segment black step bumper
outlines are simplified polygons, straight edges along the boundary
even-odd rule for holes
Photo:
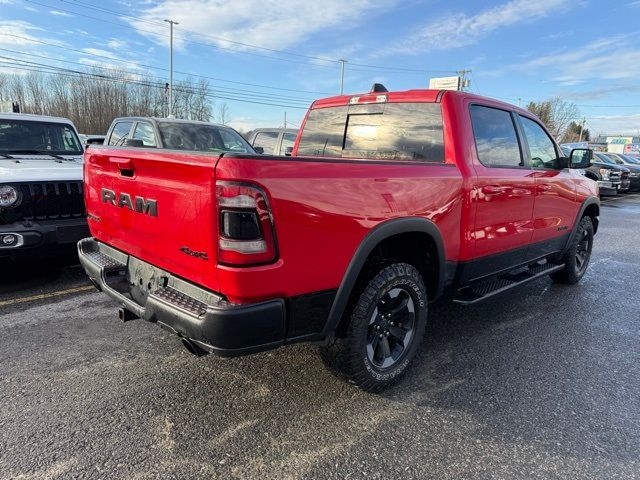
[[[138,317],[158,324],[167,330],[195,344],[206,351],[224,356],[238,356],[275,348],[285,343],[286,308],[284,299],[276,299],[255,304],[241,305],[229,303],[219,294],[203,289],[172,274],[91,238],[87,238],[78,242],[78,251],[81,264],[96,287],[117,301],[121,308],[127,311],[128,317]]]

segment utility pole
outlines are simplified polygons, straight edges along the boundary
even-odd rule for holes
[[[287,127],[287,114],[285,110],[284,115],[284,129],[288,128]]]
[[[464,69],[456,72],[460,77],[459,89],[464,92],[464,89],[470,85],[470,80],[466,80],[466,75],[472,73],[472,70],[468,70]]]
[[[578,142],[580,142],[582,141],[582,137],[584,129],[584,126],[586,122],[586,117],[583,117],[583,120],[580,126],[580,130]]]
[[[340,95],[343,95],[344,77],[345,63],[347,63],[347,60],[343,59],[338,59],[341,64],[340,83]]]
[[[169,91],[169,96],[168,115],[169,119],[173,117],[173,26],[179,24],[178,22],[168,19],[163,20],[170,24],[170,68]]]

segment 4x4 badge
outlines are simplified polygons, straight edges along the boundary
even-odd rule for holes
[[[189,248],[185,246],[179,248],[180,251],[190,256],[204,260],[208,261],[209,260],[208,256],[206,252],[202,252],[194,251]]]

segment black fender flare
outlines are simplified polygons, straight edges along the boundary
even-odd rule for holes
[[[562,252],[564,254],[567,250],[571,244],[575,237],[580,221],[584,215],[587,208],[592,205],[597,205],[599,213],[600,209],[600,202],[599,198],[591,196],[587,198],[582,204],[579,210],[575,220],[574,225],[569,236],[565,247]],[[598,226],[594,224],[594,234],[596,233]]]
[[[439,230],[435,223],[425,218],[409,217],[404,217],[386,221],[378,225],[367,234],[356,250],[349,264],[338,289],[331,308],[328,319],[324,327],[323,336],[327,337],[333,334],[339,323],[360,273],[369,255],[380,242],[395,235],[405,233],[426,233],[434,240],[438,254],[438,283],[435,298],[439,297],[442,293],[445,281],[446,260],[443,240]]]

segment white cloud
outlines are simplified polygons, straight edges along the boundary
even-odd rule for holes
[[[136,14],[145,21],[131,20],[132,25],[139,29],[139,33],[146,36],[163,45],[168,43],[168,26],[149,26],[148,20],[161,21],[165,19],[171,19],[180,23],[175,28],[174,45],[180,49],[185,41],[180,37],[186,35],[186,31],[195,32],[209,38],[195,37],[201,41],[209,41],[224,47],[239,49],[244,47],[218,39],[212,39],[209,35],[275,49],[288,48],[298,44],[316,32],[325,31],[330,27],[353,27],[367,13],[393,6],[399,0],[352,0],[347,3],[343,0],[324,0],[321,5],[307,0],[285,0],[269,2],[262,0],[163,0]],[[157,34],[148,34],[149,29],[157,30]]]
[[[42,31],[42,29],[27,22],[15,20],[10,20],[8,21],[0,21],[0,45],[22,45],[32,45],[39,39],[32,34],[32,32]]]
[[[622,115],[601,115],[591,116],[588,118],[587,127],[593,132],[613,134],[636,135],[640,132],[640,114],[630,114]]]
[[[54,10],[50,10],[49,13],[55,16],[70,17],[75,16],[73,15],[65,12]]]
[[[23,7],[25,8],[25,10],[32,12],[39,12],[39,10],[37,8],[27,5]]]
[[[79,63],[92,67],[107,71],[110,74],[116,73],[126,79],[140,80],[141,78],[139,74],[134,72],[139,72],[143,69],[133,64],[125,64],[110,62],[107,59],[103,60],[96,58],[90,58],[84,57],[79,59]]]
[[[116,39],[111,39],[107,44],[108,47],[116,50],[121,49],[127,46],[128,42],[122,40]]]
[[[595,80],[618,81],[628,79],[637,79],[640,74],[640,51],[637,47],[638,32],[629,34],[612,35],[593,41],[578,48],[566,49],[550,53],[527,61],[506,66],[493,72],[497,75],[509,71],[515,71],[526,74],[538,75],[543,71],[545,78],[549,78],[561,86],[574,86]],[[616,67],[623,64],[624,68]]]
[[[422,27],[417,31],[402,39],[383,51],[386,53],[403,53],[414,54],[427,51],[462,47],[476,43],[479,39],[498,29],[525,23],[529,23],[566,8],[570,5],[576,3],[569,0],[512,0],[506,3],[485,9],[473,15],[463,13],[451,14],[432,21]]]

